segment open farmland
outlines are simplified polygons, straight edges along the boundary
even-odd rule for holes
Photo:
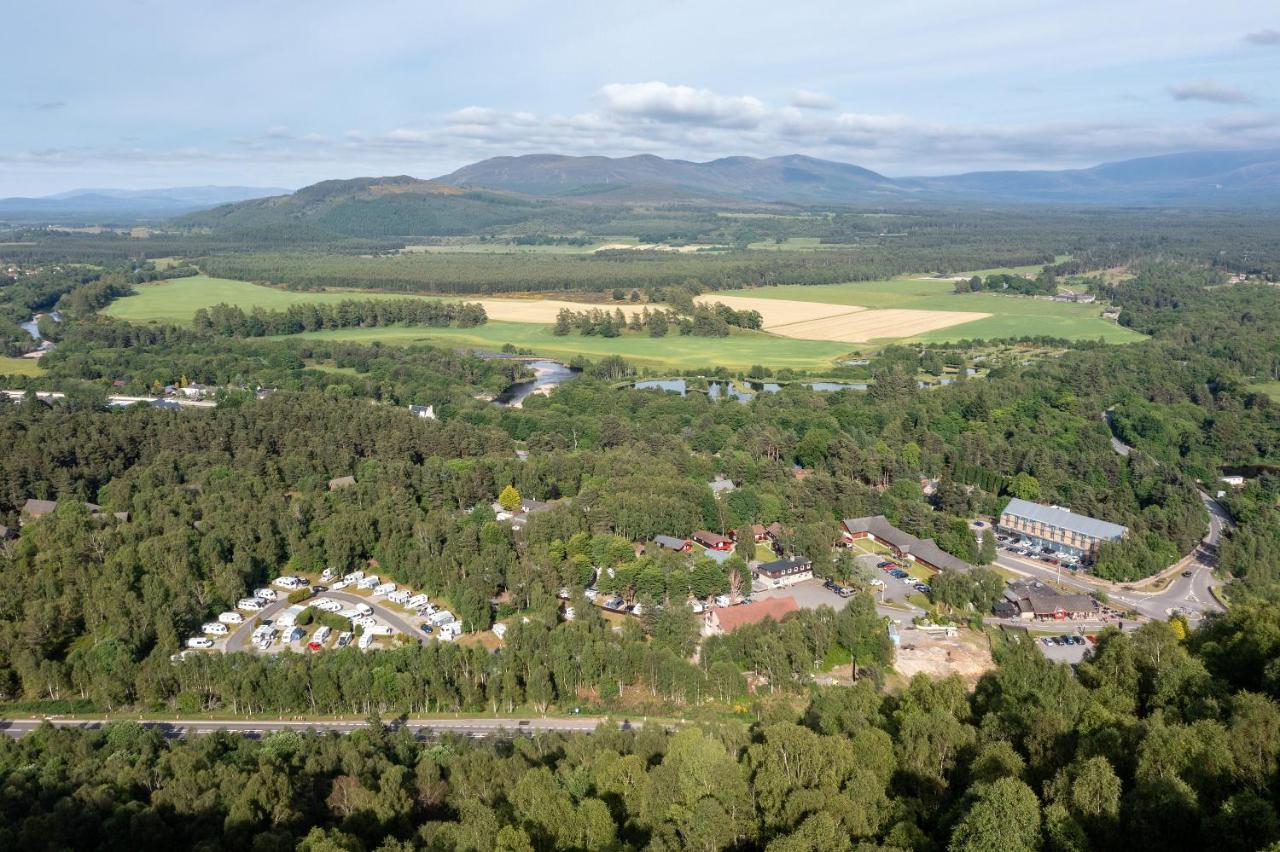
[[[254,308],[282,310],[296,304],[335,303],[348,300],[421,298],[438,299],[442,297],[399,293],[384,293],[364,291],[346,291],[300,292],[267,287],[243,281],[197,276],[138,286],[136,294],[113,302],[104,312],[115,318],[138,323],[154,322],[189,323],[197,309],[225,303],[247,310]],[[561,309],[568,308],[579,311],[597,307],[612,311],[619,308],[628,316],[642,309],[631,305],[600,304],[596,305],[558,300],[474,298],[459,295],[452,300],[482,304],[491,320],[552,324]]]
[[[787,329],[793,323],[804,321],[796,303],[814,303],[824,306],[816,310],[826,317],[847,317],[851,323],[861,311],[863,317],[878,310],[919,312],[927,315],[950,314],[954,322],[921,319],[919,324],[909,323],[907,317],[887,317],[889,329],[896,322],[902,325],[880,337],[840,338],[851,341],[896,338],[924,342],[937,343],[970,339],[991,339],[1043,335],[1075,340],[1103,340],[1109,343],[1128,343],[1143,339],[1142,335],[1101,317],[1102,305],[1056,302],[1045,299],[990,293],[956,294],[951,280],[903,277],[898,279],[827,285],[781,285],[716,292],[699,298],[709,302],[719,301],[736,308],[759,310],[765,320],[765,328],[779,335],[798,336],[797,331],[813,335],[821,329]],[[866,319],[868,332],[872,332],[875,319]],[[769,302],[782,302],[784,307],[775,310]]]
[[[904,338],[986,318],[988,313],[964,311],[935,311],[911,309],[893,309],[871,310],[863,306],[711,294],[698,297],[704,303],[720,302],[736,310],[754,310],[761,313],[766,330],[778,335],[797,339],[824,340],[858,343],[891,338]]]

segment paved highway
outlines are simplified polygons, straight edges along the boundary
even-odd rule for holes
[[[510,717],[504,718],[437,719],[411,719],[384,723],[391,728],[406,727],[421,739],[448,733],[453,733],[478,738],[496,735],[516,736],[552,732],[589,733],[608,720],[598,717]],[[330,720],[276,720],[260,719],[214,720],[169,719],[141,721],[144,727],[161,729],[168,737],[185,737],[224,731],[255,737],[282,731],[308,731],[349,733],[366,725],[364,721]],[[45,722],[44,718],[0,719],[0,733],[15,739],[33,732]],[[98,729],[110,720],[51,717],[47,721],[59,728]],[[632,726],[625,720],[621,725],[624,729]]]

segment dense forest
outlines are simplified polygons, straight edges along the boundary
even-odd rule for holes
[[[350,736],[276,733],[254,742],[227,733],[174,741],[125,721],[93,732],[43,729],[19,741],[0,740],[0,775],[5,778],[0,841],[7,848],[67,848],[326,850],[742,849],[793,850],[1118,850],[1134,848],[1248,850],[1275,848],[1280,829],[1275,803],[1280,776],[1280,691],[1253,666],[1278,653],[1276,608],[1244,604],[1186,642],[1167,624],[1148,624],[1129,636],[1109,630],[1077,671],[1048,661],[1032,648],[1015,643],[999,651],[999,666],[970,694],[958,679],[915,678],[898,694],[887,697],[869,677],[852,686],[812,690],[803,704],[763,707],[749,729],[736,725],[683,726],[673,734],[656,726],[571,737],[548,735],[511,742],[415,741],[409,731],[374,719]],[[371,687],[397,680],[385,667]]]
[[[637,290],[637,305],[659,291],[677,301],[751,275],[818,281],[1064,258],[1030,288],[1089,273],[1088,286],[1150,340],[1135,345],[1061,344],[1058,355],[1009,359],[943,387],[919,388],[916,376],[980,357],[978,344],[888,346],[859,368],[868,390],[817,393],[796,382],[747,403],[629,389],[633,368],[620,358],[578,363],[582,376],[515,409],[488,400],[528,372],[519,361],[442,350],[261,337],[331,323],[377,323],[431,302],[394,300],[251,314],[217,308],[190,328],[128,326],[96,312],[137,283],[193,270],[105,250],[87,267],[94,248],[130,241],[55,234],[12,249],[19,264],[62,247],[64,262],[0,283],[0,334],[10,355],[33,346],[17,323],[42,310],[63,312],[41,377],[5,379],[9,386],[65,390],[66,401],[0,403],[0,524],[16,529],[25,499],[59,499],[58,509],[0,543],[0,701],[12,711],[366,715],[387,719],[427,712],[606,712],[698,719],[686,725],[496,742],[420,741],[378,720],[348,737],[277,734],[256,742],[220,735],[179,742],[125,723],[99,731],[40,731],[15,743],[0,737],[0,845],[6,848],[405,849],[956,849],[1265,848],[1279,841],[1280,671],[1280,409],[1254,382],[1280,376],[1280,300],[1273,285],[1226,275],[1275,268],[1274,236],[1232,214],[1061,213],[959,220],[917,212],[908,226],[854,213],[756,219],[659,210],[647,226],[783,240],[802,227],[832,245],[868,239],[867,250],[639,254],[358,257],[355,251],[251,253],[216,233],[157,238],[155,252],[203,244],[202,271],[271,278],[290,285],[482,292],[495,288],[548,289]],[[1225,467],[1258,474],[1222,499],[1236,522],[1219,549],[1230,609],[1188,633],[1180,620],[1103,633],[1078,668],[1053,664],[1027,643],[992,635],[996,666],[970,694],[959,680],[893,680],[891,646],[869,595],[703,640],[685,598],[742,588],[746,564],[636,552],[634,542],[779,522],[784,551],[814,556],[819,575],[848,579],[849,559],[831,559],[839,518],[877,514],[969,561],[986,560],[966,521],[996,512],[1014,495],[1126,524],[1132,535],[1101,553],[1095,573],[1122,581],[1150,575],[1194,548],[1206,528],[1199,489],[1215,489]],[[275,575],[369,566],[448,605],[470,630],[510,622],[502,649],[434,642],[369,653],[173,655],[200,623]],[[105,409],[106,392],[147,393],[186,381],[222,388],[214,410]],[[931,589],[933,614],[978,618],[1001,588],[999,575],[979,569]],[[556,596],[592,584],[646,607],[618,630],[586,603],[565,623]],[[551,505],[518,530],[499,521],[490,506],[507,488]],[[861,677],[852,687],[816,688],[814,664],[854,663]],[[415,322],[482,321],[459,307]],[[718,500],[707,484],[719,474],[738,486]],[[615,227],[614,211],[594,208],[592,227]],[[407,404],[431,404],[439,420],[411,417]],[[752,321],[703,309],[705,322]],[[330,478],[351,475],[354,486],[329,491]],[[1003,222],[1008,238],[980,245]],[[1125,276],[1092,275],[1123,263]]]

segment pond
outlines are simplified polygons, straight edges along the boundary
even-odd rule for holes
[[[36,313],[26,322],[20,324],[20,327],[26,331],[34,341],[39,341],[43,339],[38,327],[38,322],[43,313]],[[56,311],[52,311],[48,315],[56,322],[61,322],[61,315]]]

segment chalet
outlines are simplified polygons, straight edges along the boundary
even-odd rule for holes
[[[356,481],[353,475],[344,476],[333,478],[328,481],[328,491],[335,491],[347,488],[356,484]]]
[[[936,571],[950,570],[959,572],[968,571],[971,567],[968,563],[942,550],[932,538],[921,539],[895,527],[882,515],[859,518],[843,519],[842,524],[844,540],[849,543],[862,539],[869,539],[887,548],[898,558],[914,561]]]
[[[656,535],[653,542],[660,548],[676,552],[690,552],[692,548],[692,544],[687,540],[665,535]]]
[[[707,619],[704,631],[707,635],[728,634],[744,626],[758,624],[768,619],[780,622],[788,615],[799,610],[799,606],[794,598],[788,596],[772,598],[736,606],[713,609]]]
[[[771,588],[779,588],[813,578],[812,565],[812,560],[798,556],[761,564],[756,570],[757,578],[765,585]]]
[[[751,533],[753,541],[757,543],[765,543],[770,537],[768,531],[764,525],[758,524],[753,524],[751,527]]]
[[[693,541],[709,549],[726,552],[732,549],[733,545],[732,539],[719,534],[704,530],[694,531],[692,535]]]

